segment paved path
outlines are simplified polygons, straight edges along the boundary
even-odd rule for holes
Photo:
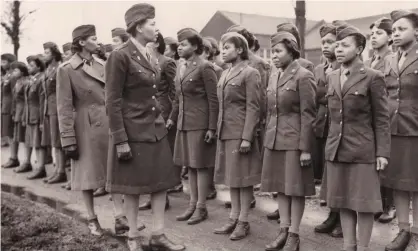
[[[176,222],[175,216],[180,214],[187,208],[188,198],[186,194],[181,193],[170,195],[171,208],[166,214],[167,236],[187,245],[187,250],[196,251],[253,251],[264,250],[264,245],[274,239],[278,230],[278,224],[266,220],[265,213],[275,210],[277,203],[271,199],[257,196],[257,208],[251,212],[250,218],[251,230],[251,235],[242,241],[232,242],[227,237],[213,234],[213,229],[220,226],[228,219],[229,211],[224,208],[222,201],[228,199],[227,191],[220,191],[219,200],[208,201],[209,219],[201,224],[194,226],[189,226],[185,223]],[[340,251],[342,244],[342,239],[335,239],[323,234],[314,234],[313,227],[323,221],[327,214],[327,209],[318,206],[318,201],[315,197],[308,200],[301,227],[301,251]],[[1,183],[13,186],[21,186],[36,194],[60,200],[66,203],[68,208],[84,213],[86,213],[79,193],[64,190],[58,185],[45,185],[42,180],[32,181],[26,180],[27,174],[16,174],[10,169],[1,169]],[[395,224],[384,225],[379,223],[375,223],[371,246],[371,251],[384,251],[384,245],[391,241],[397,232]],[[105,228],[112,228],[114,223],[112,203],[108,200],[108,196],[95,199],[97,213],[101,224]],[[140,213],[139,219],[148,227],[144,232],[148,234],[152,225],[151,216],[149,211]],[[2,148],[1,155],[1,163],[6,162],[9,154],[7,148]],[[141,201],[145,200],[148,196],[142,196]],[[47,166],[49,172],[53,167]]]

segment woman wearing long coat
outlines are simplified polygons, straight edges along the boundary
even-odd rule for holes
[[[93,235],[102,235],[103,233],[94,210],[93,191],[98,188],[106,185],[106,166],[108,146],[108,123],[104,103],[104,62],[92,57],[92,53],[97,49],[97,39],[95,35],[95,27],[91,25],[83,25],[76,28],[73,32],[73,48],[75,53],[70,60],[64,63],[58,68],[57,81],[57,104],[62,146],[67,157],[72,159],[71,178],[71,190],[82,191],[85,206],[86,204],[89,220],[88,227]]]

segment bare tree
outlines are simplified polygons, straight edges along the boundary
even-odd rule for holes
[[[1,21],[1,25],[10,39],[14,47],[14,53],[16,57],[18,57],[18,53],[20,46],[20,40],[22,33],[21,27],[26,18],[37,11],[33,10],[23,14],[21,12],[21,1],[16,1],[11,2],[4,14],[4,20]]]
[[[294,8],[296,17],[296,25],[300,33],[300,41],[301,53],[301,57],[305,57],[305,42],[306,22],[306,5],[305,0],[296,0],[296,7]]]

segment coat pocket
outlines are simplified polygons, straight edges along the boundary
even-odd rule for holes
[[[96,104],[95,104],[88,106],[88,115],[89,123],[91,127],[101,127],[103,126],[103,122],[102,120],[106,118],[106,113],[105,108],[104,106],[100,106]]]

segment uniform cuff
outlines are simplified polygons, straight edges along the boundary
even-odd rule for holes
[[[73,145],[77,145],[76,138],[77,137],[64,137],[66,138],[61,138],[61,141],[62,147],[65,147]]]
[[[116,145],[121,143],[129,141],[128,140],[128,139],[125,129],[121,129],[114,132],[111,132],[111,136],[113,139],[113,143]]]

